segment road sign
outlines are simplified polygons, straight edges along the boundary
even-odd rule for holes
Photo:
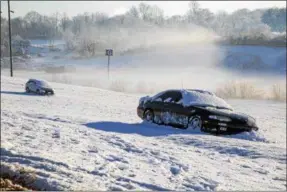
[[[108,56],[108,67],[107,65],[108,71],[108,78],[109,80],[110,66],[110,56],[113,56],[113,50],[111,49],[106,49],[106,54],[104,55]]]
[[[113,56],[113,50],[111,49],[106,49],[106,54],[104,55],[109,56]]]

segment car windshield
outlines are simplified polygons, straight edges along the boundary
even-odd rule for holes
[[[43,80],[39,81],[39,84],[40,86],[49,88],[50,87],[48,83],[45,81],[41,81]]]
[[[223,100],[215,95],[210,94],[202,92],[196,91],[185,90],[181,93],[183,94],[182,104],[185,106],[196,106],[209,107],[213,107],[219,109],[225,109],[232,110],[232,107]]]

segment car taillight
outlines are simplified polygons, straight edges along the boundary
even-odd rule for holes
[[[150,98],[149,96],[145,96],[145,97],[140,98],[139,103],[139,105],[142,105],[147,102]]]

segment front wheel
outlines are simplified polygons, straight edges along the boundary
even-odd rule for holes
[[[46,93],[46,91],[42,91],[39,89],[37,89],[36,92],[38,95],[45,95]]]
[[[154,114],[152,110],[147,109],[144,113],[144,120],[146,120],[148,122],[153,123],[154,121]]]

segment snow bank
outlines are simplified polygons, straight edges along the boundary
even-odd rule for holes
[[[245,140],[252,141],[260,142],[269,143],[269,140],[262,135],[259,129],[259,131],[244,132],[239,134],[227,136],[224,137],[230,138],[241,139]]]

